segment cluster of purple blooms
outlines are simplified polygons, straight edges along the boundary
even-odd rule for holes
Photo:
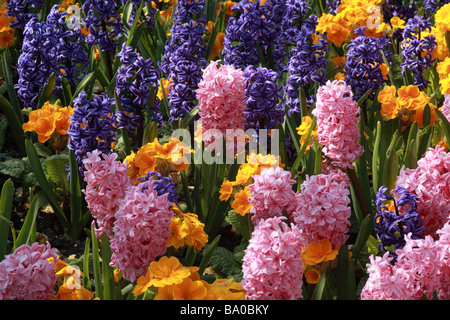
[[[431,23],[428,19],[420,15],[415,15],[414,17],[408,20],[403,31],[403,41],[401,45],[402,50],[401,55],[404,61],[401,65],[403,75],[406,76],[406,68],[408,68],[414,78],[414,84],[421,90],[427,89],[426,88],[430,82],[424,78],[424,71],[429,68],[435,61],[430,53],[438,46],[434,35],[429,35],[422,38],[421,39],[420,32],[425,31],[431,31]]]
[[[276,83],[280,75],[275,71],[262,67],[258,67],[248,66],[244,71],[243,76],[246,82],[245,94],[246,94],[244,101],[247,102],[244,111],[246,120],[245,125],[245,129],[251,128],[256,129],[273,129],[284,120],[285,111],[279,103],[279,99],[281,99],[281,93],[282,87]]]
[[[165,52],[160,65],[161,71],[166,74],[167,79],[171,79],[168,98],[170,113],[170,117],[169,122],[177,120],[188,114],[193,109],[199,82],[201,81],[203,70],[207,65],[207,61],[205,58],[207,50],[206,44],[202,38],[206,29],[205,0],[192,1],[184,0],[178,0],[173,13],[173,24],[170,30],[172,36],[167,41],[165,45]]]
[[[86,38],[87,46],[99,45],[101,51],[115,52],[116,48],[119,44],[116,40],[123,34],[123,25],[120,14],[117,11],[119,5],[113,0],[86,0],[82,7],[83,11],[86,13],[86,17],[82,20],[89,33]]]
[[[58,11],[59,5],[54,5],[45,22],[39,22],[38,18],[33,16],[24,27],[22,49],[21,55],[19,56],[17,67],[19,78],[18,82],[15,86],[19,98],[23,103],[26,108],[30,107],[36,110],[37,106],[39,93],[48,80],[51,74],[55,74],[56,81],[55,86],[55,90],[57,93],[62,91],[61,78],[64,77],[73,88],[86,73],[88,62],[88,56],[84,48],[84,38],[79,29],[67,29],[64,20],[67,13]]]
[[[362,27],[355,30],[355,33],[359,35],[351,41],[347,47],[348,51],[346,54],[345,72],[344,74],[346,83],[351,86],[356,100],[360,99],[370,89],[369,99],[373,99],[384,82],[384,77],[381,66],[384,63],[383,52],[387,62],[391,62],[391,55],[388,49],[390,45],[390,40],[383,34],[382,38],[369,37],[365,35],[364,31],[367,27]]]
[[[114,99],[108,98],[104,92],[91,99],[87,99],[87,95],[84,90],[73,100],[74,110],[73,114],[70,118],[71,123],[67,132],[69,136],[68,148],[74,152],[80,169],[80,174],[83,175],[83,161],[86,157],[88,152],[92,152],[96,150],[108,155],[112,150],[112,143],[116,142],[115,133],[115,117],[112,110]]]
[[[313,34],[316,32],[317,18],[313,13],[309,18],[304,20],[301,28],[296,37],[295,45],[292,49],[291,56],[287,69],[289,76],[286,82],[285,93],[285,105],[288,111],[289,117],[294,113],[301,117],[301,104],[299,92],[302,90],[307,94],[314,84],[323,85],[326,83],[327,57],[328,56],[327,41],[325,35],[318,35],[318,42],[314,44]],[[306,96],[308,106],[311,106],[315,101],[315,93]]]
[[[118,128],[126,128],[133,130],[140,126],[140,121],[143,121],[143,113],[144,109],[150,110],[152,114],[152,120],[161,126],[163,122],[163,118],[160,109],[160,101],[156,94],[159,84],[159,72],[154,66],[152,59],[144,59],[138,52],[134,51],[132,47],[128,46],[124,43],[121,50],[117,56],[120,57],[121,65],[117,72],[115,91],[124,111],[116,111],[118,124]]]
[[[248,66],[258,66],[260,62],[260,56],[258,52],[258,47],[262,54],[270,50],[271,46],[273,47],[277,36],[276,25],[270,18],[268,11],[270,6],[261,6],[259,0],[255,3],[250,1],[240,1],[232,9],[240,14],[231,16],[227,25],[224,40],[223,59],[225,64],[233,65],[234,67],[243,69]],[[266,55],[265,60],[270,59]]]
[[[375,203],[377,208],[377,213],[375,217],[375,230],[380,241],[379,250],[383,252],[388,252],[394,262],[397,257],[396,250],[403,248],[406,243],[405,236],[409,234],[411,239],[422,239],[426,236],[422,221],[417,210],[417,202],[419,198],[414,194],[408,192],[403,186],[397,186],[394,190],[395,197],[390,194],[386,194],[387,188],[383,186],[377,191]],[[386,206],[386,201],[393,201],[394,207],[394,211],[389,210],[388,206]],[[392,246],[393,251],[386,249]]]
[[[7,9],[7,16],[15,17],[15,21],[11,23],[11,28],[21,27],[23,30],[29,21],[37,16],[37,14],[42,7],[45,0],[9,0],[5,5]]]

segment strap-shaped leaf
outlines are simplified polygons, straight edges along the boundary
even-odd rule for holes
[[[0,261],[3,260],[6,253],[7,245],[7,241],[9,234],[9,230],[11,214],[13,203],[14,189],[14,185],[11,179],[8,179],[3,185],[0,196]]]
[[[36,151],[32,142],[27,139],[25,141],[26,150],[29,161],[36,178],[40,186],[46,197],[53,209],[58,220],[65,229],[70,230],[70,227],[67,219],[59,203],[57,198],[52,189],[46,177],[43,169],[38,155]]]

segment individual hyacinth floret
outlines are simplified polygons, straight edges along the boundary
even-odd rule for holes
[[[360,134],[358,126],[360,109],[356,101],[354,101],[352,89],[344,81],[333,80],[318,88],[316,107],[311,113],[317,118],[318,132],[319,143],[324,146],[323,151],[325,156],[330,157],[333,163],[344,169],[353,167],[352,163],[357,160],[364,150],[363,146],[359,145]]]
[[[96,96],[91,101],[86,98],[87,94],[84,90],[73,100],[74,106],[74,111],[72,116],[70,117],[71,123],[67,131],[69,138],[68,148],[74,152],[79,166],[80,174],[83,174],[82,160],[87,156],[87,152],[91,152],[97,150],[108,155],[112,150],[112,144],[116,142],[115,133],[115,118],[112,111],[112,106],[114,103],[114,99],[109,98],[103,93]]]
[[[20,246],[12,253],[5,256],[4,260],[0,262],[0,300],[48,300],[55,294],[54,289],[57,279],[55,272],[55,267],[57,259],[57,250],[51,248],[50,243],[42,244],[36,242],[31,245],[25,244]]]
[[[277,72],[266,68],[249,66],[244,71],[243,75],[246,82],[245,95],[244,103],[246,103],[244,111],[245,117],[246,118],[245,129],[251,128],[258,129],[272,129],[284,121],[285,112],[279,101],[281,98],[281,93],[282,87],[276,83],[280,76]]]
[[[171,234],[170,229],[170,225],[173,213],[170,209],[171,204],[168,199],[169,194],[166,193],[159,196],[154,188],[155,181],[152,179],[148,180],[128,188],[124,198],[120,205],[118,210],[115,215],[116,219],[113,229],[114,235],[110,241],[112,251],[111,262],[111,266],[115,266],[119,270],[123,272],[123,277],[133,283],[140,276],[145,274],[151,262],[154,261],[166,251],[166,244]]]
[[[112,231],[116,213],[123,198],[124,198],[126,191],[130,185],[130,179],[127,173],[127,165],[117,160],[117,153],[112,153],[109,155],[103,154],[97,150],[87,153],[87,157],[83,161],[85,172],[84,179],[86,183],[86,187],[82,190],[85,195],[85,198],[92,216],[95,220],[94,228],[97,238],[101,239],[103,231],[108,237],[112,237]]]
[[[301,255],[301,231],[293,224],[290,228],[285,221],[287,217],[279,216],[261,220],[253,231],[244,255],[242,268],[243,276],[241,284],[246,291],[246,300],[297,300],[302,298],[303,261]]]
[[[160,100],[156,95],[157,89],[159,85],[159,72],[154,66],[151,58],[145,60],[138,52],[134,51],[132,47],[128,46],[124,43],[121,50],[118,55],[122,64],[117,71],[116,84],[115,90],[124,111],[116,111],[118,122],[118,128],[127,128],[131,130],[135,130],[137,126],[140,126],[144,116],[143,110],[147,109],[151,112],[152,120],[161,126],[163,122],[162,114],[160,108]]]

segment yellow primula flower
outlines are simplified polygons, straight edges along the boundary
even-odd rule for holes
[[[174,203],[172,210],[175,214],[175,215],[171,220],[170,228],[171,234],[167,242],[166,247],[173,247],[177,249],[186,245],[189,247],[193,247],[195,251],[202,249],[208,241],[208,236],[204,230],[204,224],[198,220],[198,216],[192,213],[183,213]]]
[[[405,21],[400,18],[397,16],[393,16],[390,20],[390,22],[393,28],[396,29],[404,29],[405,27]]]
[[[163,256],[157,261],[151,262],[146,274],[141,276],[137,279],[137,283],[133,292],[134,296],[139,296],[152,286],[157,287],[162,287],[182,283],[184,279],[190,277],[191,272],[195,272],[199,269],[196,267],[184,267],[177,258],[172,256],[172,257]]]

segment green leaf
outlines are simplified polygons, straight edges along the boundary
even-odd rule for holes
[[[23,122],[23,118],[21,114],[17,115],[13,109],[11,104],[4,96],[0,96],[0,108],[7,118],[9,127],[11,131],[12,135],[20,154],[24,156],[26,154],[25,145],[25,135],[22,126]]]
[[[409,168],[413,169],[417,167],[417,160],[418,160],[417,156],[418,148],[418,126],[417,122],[414,122],[411,126],[409,133],[405,152],[404,159],[404,164],[405,164],[407,168]]]
[[[378,247],[380,243],[380,241],[374,237],[375,236],[370,235],[367,240],[366,244],[368,249],[369,254],[374,256],[378,254]]]
[[[7,119],[4,119],[0,121],[0,152],[2,151],[5,141],[6,134],[6,130],[8,127],[8,123]]]
[[[6,158],[4,161],[0,162],[0,173],[4,175],[19,179],[21,179],[23,176],[25,172],[25,166],[24,162],[20,159],[14,158]]]
[[[344,245],[340,247],[338,255],[337,278],[337,300],[347,300],[347,293],[348,289],[347,286],[348,282],[347,278],[348,274],[349,261],[348,256],[349,256],[348,247]]]
[[[399,170],[399,161],[397,153],[393,150],[391,150],[387,156],[387,159],[384,164],[383,175],[383,185],[387,187],[389,191],[390,190],[394,190],[395,186]]]
[[[367,215],[362,222],[352,251],[352,257],[355,261],[359,260],[360,254],[362,249],[366,243],[369,237],[373,230],[374,224],[374,219],[372,215]]]
[[[441,111],[436,108],[435,109],[435,113],[437,117],[441,120],[442,126],[447,143],[450,143],[450,124],[447,118],[443,115]]]
[[[242,237],[242,238],[247,240],[251,238],[250,225],[248,215],[243,216],[231,210],[231,212],[230,210],[225,218],[226,221],[231,224]]]
[[[98,240],[95,234],[94,226],[92,223],[91,228],[92,245],[93,265],[94,281],[95,291],[96,297],[103,301],[104,293],[102,286],[102,277],[101,275],[100,256],[98,244]]]
[[[56,196],[53,191],[46,177],[39,158],[35,148],[31,141],[27,139],[25,141],[26,149],[29,161],[38,182],[47,199],[55,212],[56,217],[63,227],[69,230],[70,228],[69,224],[65,215],[58,201]]]
[[[92,260],[92,254],[90,254],[90,238],[88,237],[87,236],[85,244],[85,248],[83,258],[83,270],[85,287],[89,289],[91,288],[90,278],[89,273],[90,275],[89,263],[90,257]]]
[[[234,254],[227,249],[223,247],[217,246],[214,251],[210,259],[210,263],[214,270],[221,273],[226,276],[231,275],[235,275],[240,273],[242,268],[241,264],[236,260]]]
[[[57,187],[61,189],[66,193],[69,189],[69,184],[67,180],[67,172],[66,168],[69,164],[68,156],[64,154],[55,155],[48,158],[43,161],[43,167],[46,177],[48,181],[54,183]]]
[[[314,290],[311,300],[330,300],[332,299],[332,295],[329,283],[325,274],[322,274]]]
[[[102,236],[101,246],[102,262],[102,271],[103,287],[104,291],[103,296],[104,300],[113,300],[115,294],[114,285],[114,273],[113,269],[109,264],[111,261],[112,250],[111,250],[108,239],[105,233],[103,231]]]
[[[0,196],[0,261],[3,260],[6,253],[8,236],[9,236],[9,231],[11,214],[13,203],[14,189],[14,185],[11,179],[8,179],[3,185]]]
[[[56,82],[56,78],[55,73],[52,73],[49,77],[47,81],[39,95],[38,104],[38,108],[39,108],[43,106],[45,102],[49,101],[53,93],[55,86]]]
[[[16,92],[14,88],[14,81],[13,81],[10,69],[10,64],[8,64],[6,55],[9,51],[9,48],[6,48],[4,53],[2,56],[2,67],[3,73],[5,80],[6,85],[7,83],[8,95],[8,99],[11,105],[13,111],[20,122],[20,126],[21,125],[23,124],[23,120],[21,112],[21,106]]]
[[[208,244],[203,253],[203,257],[200,263],[198,272],[201,276],[207,267],[210,261],[212,255],[220,240],[221,236],[219,235],[210,243],[212,244]]]
[[[79,233],[80,233],[83,226],[81,219],[82,215],[82,197],[80,184],[80,180],[78,166],[74,152],[71,150],[69,150],[69,155],[70,177],[69,175],[70,193],[71,216],[70,218],[72,229],[71,231],[74,238],[78,238]]]
[[[380,174],[379,165],[380,157],[379,150],[380,152],[381,134],[381,122],[379,121],[377,122],[376,135],[374,149],[372,159],[372,170],[373,184],[373,188],[374,190],[378,190],[380,186]]]
[[[32,235],[36,221],[37,216],[39,209],[45,202],[45,196],[40,192],[34,196],[24,222],[18,236],[15,241],[13,251],[20,246],[28,243]]]
[[[70,85],[68,81],[65,77],[61,77],[61,81],[64,101],[64,105],[67,106],[71,105],[72,100],[73,98]]]

